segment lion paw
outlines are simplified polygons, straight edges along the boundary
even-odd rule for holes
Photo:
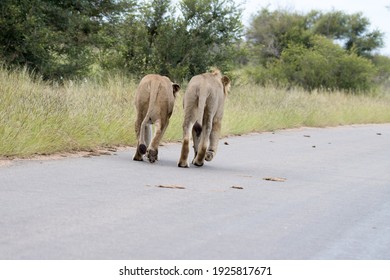
[[[147,153],[147,157],[150,163],[153,163],[158,160],[158,151],[156,150],[148,150]]]
[[[143,156],[138,153],[136,153],[133,158],[134,161],[143,161]]]
[[[212,151],[207,151],[205,158],[206,161],[211,161],[212,160],[214,156],[214,152]]]
[[[189,168],[189,166],[187,162],[179,162],[178,165],[178,167],[183,168]]]
[[[202,161],[199,162],[194,159],[192,163],[194,165],[200,167],[204,165],[204,162]]]
[[[137,149],[138,153],[141,153],[139,154],[144,155],[146,153],[147,149],[146,145],[144,144],[140,144]]]

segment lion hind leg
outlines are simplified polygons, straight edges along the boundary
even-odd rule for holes
[[[209,132],[208,134],[206,130],[202,135],[201,138],[200,143],[198,148],[198,152],[194,159],[192,163],[197,166],[203,166],[206,155],[207,148],[209,140],[208,138],[209,136]]]
[[[142,143],[141,135],[144,133],[142,124],[145,117],[146,116],[139,112],[138,112],[136,121],[135,122],[135,129],[137,140],[137,148],[135,153],[132,160],[141,161],[143,160],[143,154],[147,153],[146,152],[146,148],[145,144]]]
[[[211,133],[212,125],[209,112],[208,113],[204,115],[202,130],[200,141],[198,148],[198,152],[194,159],[192,163],[197,166],[203,166],[206,155],[207,147],[208,149],[210,135]]]
[[[138,146],[137,151],[142,155],[146,154],[148,143],[146,142],[150,141],[150,137],[149,135],[151,132],[151,126],[152,122],[148,116],[148,114],[147,113],[145,117],[143,120],[138,129],[139,131]]]
[[[208,150],[207,150],[205,159],[206,161],[210,161],[213,159],[217,152],[218,147],[219,137],[221,129],[221,120],[217,119],[213,121],[213,123],[212,128],[210,136],[210,144]]]
[[[182,167],[186,168],[189,167],[188,160],[189,153],[190,149],[190,141],[191,131],[193,130],[193,126],[195,121],[195,114],[191,114],[191,115],[186,117],[183,123],[183,139],[181,153],[178,165],[178,167]]]
[[[148,147],[150,145],[152,137],[152,124],[150,123],[148,123],[145,128],[145,145]]]
[[[182,146],[178,167],[188,168],[189,166],[188,162],[188,158],[190,146],[190,132],[192,124],[190,123],[186,123],[184,124],[183,125],[183,139]]]
[[[147,150],[147,156],[150,162],[153,163],[158,160],[158,147],[161,140],[167,127],[168,123],[169,122],[162,122],[159,118],[155,123],[155,132],[153,138],[150,143]]]
[[[202,127],[197,120],[193,126],[192,131],[193,146],[194,150],[194,152],[195,156],[196,156],[198,152],[198,148],[200,141],[202,129]]]
[[[143,137],[141,137],[139,142],[138,149],[139,153],[142,155],[146,154],[147,150],[147,148],[149,145],[151,140],[152,130],[152,124],[147,123],[144,127],[143,133]]]
[[[193,131],[193,127],[197,119],[198,107],[198,100],[196,95],[186,95],[184,101],[184,110],[185,114],[182,128],[183,130],[183,139],[181,152],[180,157],[178,164],[178,167],[183,167],[185,168],[189,167],[188,160],[189,153],[190,149],[190,145],[191,131]],[[194,146],[195,152],[196,152],[195,144]]]

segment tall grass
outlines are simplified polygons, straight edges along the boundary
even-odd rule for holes
[[[311,126],[320,127],[352,124],[379,123],[390,122],[390,95],[381,94],[373,95],[356,95],[339,92],[334,92],[316,91],[309,93],[299,89],[279,89],[271,86],[263,87],[248,84],[234,87],[227,101],[224,120],[223,130],[224,134],[237,134],[258,131],[266,131],[278,129],[299,127],[304,126]]]
[[[2,70],[0,76],[0,156],[28,156],[34,154],[48,154],[65,151],[86,150],[100,146],[121,145],[129,145],[134,143],[134,130],[133,125],[134,119],[133,96],[136,86],[134,82],[119,76],[111,77],[103,81],[84,82],[76,83],[68,82],[62,86],[54,86],[37,79],[32,79],[25,71],[9,72]]]
[[[126,77],[116,75],[102,79],[79,82],[68,82],[60,86],[49,84],[38,78],[33,78],[25,71],[10,72],[0,68],[0,156],[7,157],[17,156],[24,157],[36,154],[50,154],[58,152],[86,150],[107,146],[128,145],[136,145],[134,129],[135,111],[133,100],[137,82]],[[332,126],[357,123],[377,123],[390,122],[390,95],[369,96],[346,94],[339,92],[318,92],[308,93],[298,89],[287,90],[246,84],[233,86],[226,102],[223,124],[223,135],[227,135],[304,126]],[[182,96],[185,90],[183,85],[175,104],[174,112],[168,129],[164,137],[164,141],[175,141],[180,139],[182,134]]]

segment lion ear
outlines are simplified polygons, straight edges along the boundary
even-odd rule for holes
[[[227,76],[223,76],[221,79],[222,82],[225,87],[230,84],[230,80]]]
[[[180,86],[178,84],[174,83],[172,85],[173,89],[173,93],[176,98],[176,93],[180,90]]]
[[[223,86],[223,88],[225,96],[227,95],[230,90],[230,80],[227,76],[223,76],[221,79]]]

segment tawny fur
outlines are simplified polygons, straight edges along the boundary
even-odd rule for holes
[[[217,70],[212,73],[207,73],[195,76],[191,79],[189,83],[183,99],[184,105],[183,138],[182,148],[178,166],[181,167],[189,167],[188,160],[189,150],[189,146],[191,134],[193,139],[195,156],[192,163],[197,166],[203,166],[204,160],[211,161],[217,152],[218,145],[224,108],[224,102],[230,87],[230,81],[228,77],[222,76],[221,71]]]
[[[135,100],[135,104],[137,112],[137,116],[135,124],[135,130],[138,141],[136,153],[132,159],[139,161],[143,161],[143,155],[146,154],[148,160],[152,163],[158,160],[158,147],[161,140],[169,123],[173,110],[176,92],[180,89],[179,85],[172,83],[169,78],[155,74],[147,75],[141,80],[136,92]],[[152,125],[155,125],[155,132],[152,139]]]

